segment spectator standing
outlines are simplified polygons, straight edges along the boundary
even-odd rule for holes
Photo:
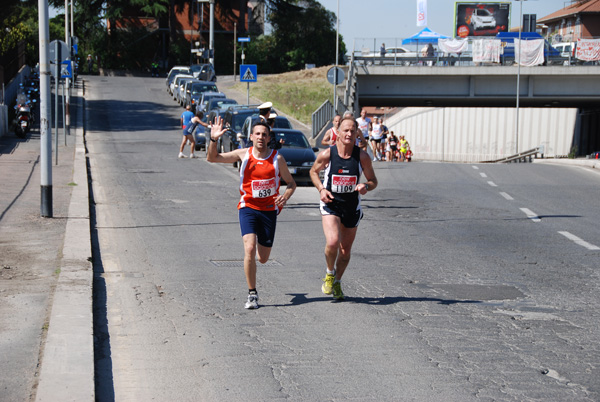
[[[184,128],[183,131],[183,137],[178,158],[187,158],[183,153],[186,143],[189,143],[191,148],[190,155],[189,157],[193,159],[198,158],[194,153],[196,142],[195,144],[194,132],[199,124],[208,127],[207,123],[202,121],[203,116],[203,112],[199,111],[196,114]]]
[[[182,113],[181,118],[181,124],[182,128],[185,128],[190,122],[194,116],[194,114],[191,110],[191,106],[187,105],[184,112]]]

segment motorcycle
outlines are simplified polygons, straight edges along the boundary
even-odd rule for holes
[[[23,96],[18,99],[18,103],[15,107],[16,111],[15,122],[15,135],[20,138],[25,138],[28,132],[29,132],[34,120],[34,117],[31,106],[31,101]]]

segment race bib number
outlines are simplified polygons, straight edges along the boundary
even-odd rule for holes
[[[251,184],[252,186],[252,194],[253,198],[266,198],[275,195],[276,191],[276,181],[274,177],[270,179],[262,180],[253,180]]]
[[[357,176],[332,175],[332,183],[331,187],[333,192],[338,193],[350,193],[354,191],[357,184]]]

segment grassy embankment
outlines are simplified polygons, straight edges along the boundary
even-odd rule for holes
[[[258,76],[258,83],[250,83],[250,95],[264,101],[271,101],[276,109],[295,118],[305,124],[310,125],[312,113],[327,99],[333,101],[333,87],[327,80],[327,71],[331,66],[272,75]],[[233,87],[240,91],[246,92],[247,83],[237,83]]]

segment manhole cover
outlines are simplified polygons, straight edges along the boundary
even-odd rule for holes
[[[243,267],[244,265],[244,261],[242,260],[210,260],[210,262],[214,265],[218,267]],[[269,260],[264,264],[260,264],[262,263],[257,262],[257,266],[283,266],[283,264],[282,264],[276,260]]]

